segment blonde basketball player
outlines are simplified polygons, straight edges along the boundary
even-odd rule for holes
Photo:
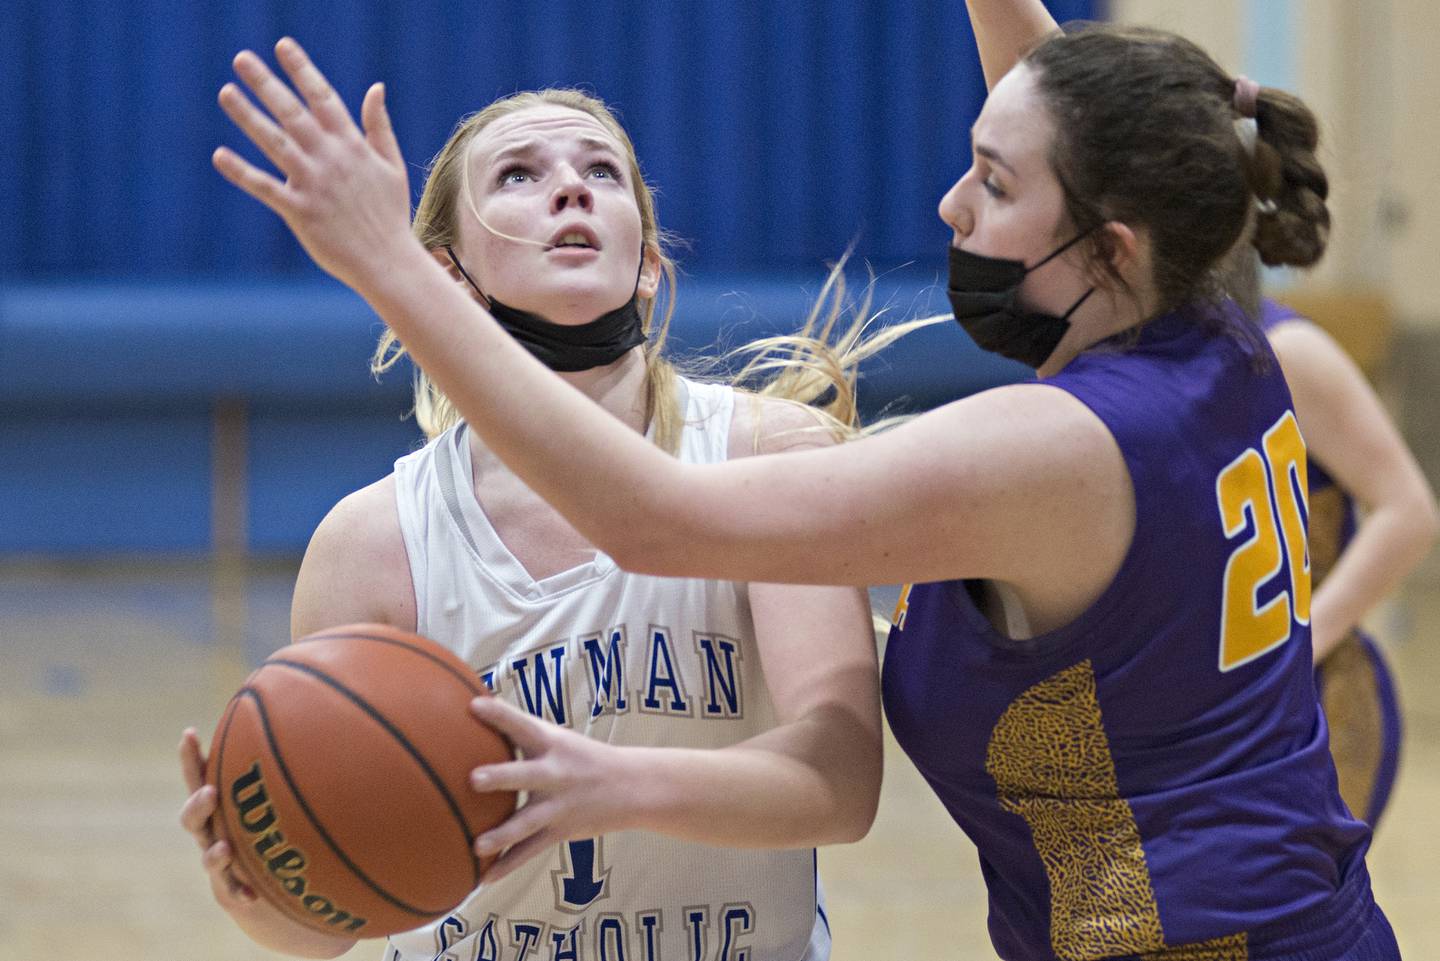
[[[827,958],[830,944],[812,847],[862,837],[873,818],[881,776],[876,653],[867,598],[861,590],[643,576],[623,572],[505,467],[422,375],[417,384],[417,416],[432,441],[397,463],[393,474],[343,499],[316,530],[298,577],[293,606],[293,636],[346,622],[381,622],[427,635],[455,649],[530,726],[516,729],[515,741],[550,772],[511,827],[524,833],[469,899],[441,921],[391,940],[387,958],[542,956],[650,960],[698,956],[783,961]],[[683,378],[659,355],[665,328],[653,318],[657,293],[672,272],[629,138],[602,103],[571,91],[542,91],[504,99],[462,122],[432,166],[413,230],[458,285],[505,322],[513,336],[590,400],[686,463],[716,463],[744,455],[829,444],[842,424],[795,403]],[[323,957],[344,953],[354,942],[303,931],[253,895],[208,827],[216,798],[201,782],[204,759],[194,732],[185,733],[181,757],[192,792],[181,820],[198,841],[217,901],[254,940],[281,953]],[[220,102],[282,167],[294,158],[291,147],[226,88]],[[288,93],[263,79],[259,59],[246,52],[235,68],[277,108]],[[832,382],[791,371],[779,392],[812,397]],[[851,419],[849,382],[830,395]],[[382,368],[396,358],[392,337],[376,353]]]

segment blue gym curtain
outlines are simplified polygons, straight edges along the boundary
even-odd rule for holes
[[[234,51],[249,45],[271,59],[270,44],[284,33],[300,39],[354,110],[368,82],[383,79],[417,193],[425,166],[459,117],[508,92],[547,85],[580,85],[610,102],[632,134],[648,177],[657,186],[661,224],[691,243],[679,256],[687,270],[813,269],[855,240],[858,254],[879,265],[937,261],[947,234],[933,213],[941,192],[968,164],[968,132],[984,92],[962,0],[712,0],[543,2],[415,0],[5,0],[0,11],[0,274],[12,280],[72,277],[210,277],[304,275],[314,270],[278,220],[218,177],[208,162],[214,145],[242,143],[214,101]],[[1053,0],[1048,5],[1061,21],[1095,15],[1096,0]]]

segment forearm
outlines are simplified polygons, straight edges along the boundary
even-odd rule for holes
[[[1312,639],[1316,664],[1328,656],[1348,632],[1360,623],[1365,614],[1398,586],[1405,576],[1419,564],[1434,543],[1434,522],[1424,522],[1430,515],[1424,512],[1418,514],[1403,504],[1379,510],[1365,519],[1325,580],[1315,592],[1312,602]]]
[[[630,828],[648,830],[710,845],[755,848],[805,847],[858,840],[869,830],[878,800],[881,760],[879,740],[849,713],[837,708],[815,711],[811,715],[726,749],[624,748],[623,766],[631,794]]]
[[[235,923],[250,939],[260,946],[278,953],[295,957],[321,959],[337,958],[354,946],[356,940],[329,936],[305,927],[288,917],[262,897],[257,897],[256,901],[241,908],[228,912]]]
[[[967,5],[980,57],[987,88],[992,88],[1022,57],[1040,39],[1058,29],[1058,25],[1040,0],[967,0]]]
[[[663,516],[665,490],[678,486],[667,481],[678,464],[541,365],[454,283],[417,243],[394,252],[386,269],[375,269],[360,292],[395,332],[408,351],[491,449],[538,493],[564,513],[589,540],[613,555],[623,551],[630,539],[662,521],[673,528],[679,518]]]

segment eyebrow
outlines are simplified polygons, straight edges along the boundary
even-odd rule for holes
[[[494,154],[489,160],[490,165],[514,156],[526,156],[534,154],[542,144],[542,140],[538,138],[530,138],[503,148]],[[618,156],[619,152],[615,145],[601,138],[586,135],[582,135],[579,139],[580,144],[586,148]]]
[[[1007,162],[1003,158],[994,148],[981,144],[975,144],[973,148],[976,154],[1001,167],[1013,175],[1017,175],[1015,169]]]

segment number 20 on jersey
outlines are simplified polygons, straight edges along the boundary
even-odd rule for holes
[[[1253,526],[1252,536],[1232,549],[1225,571],[1218,669],[1227,672],[1267,653],[1290,639],[1293,621],[1306,626],[1310,620],[1311,574],[1303,510],[1308,514],[1308,483],[1305,445],[1293,412],[1287,411],[1263,436],[1263,452],[1250,447],[1219,473],[1216,482],[1218,504],[1226,539],[1236,538]],[[1282,571],[1282,559],[1288,561],[1289,589],[1280,591],[1261,605],[1259,592]]]

